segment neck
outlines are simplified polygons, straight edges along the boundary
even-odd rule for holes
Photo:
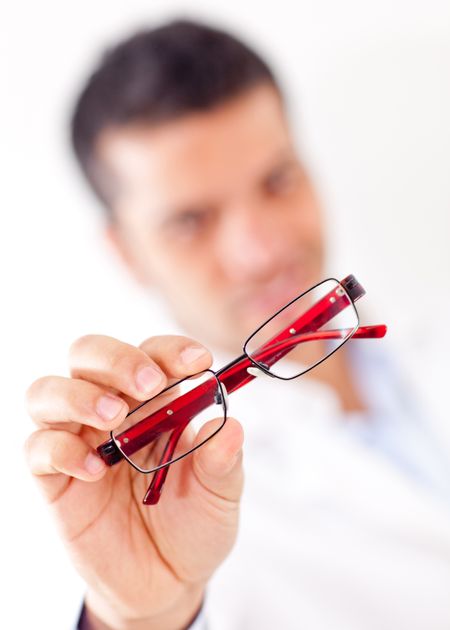
[[[314,368],[311,372],[306,374],[304,378],[311,378],[323,383],[331,387],[339,399],[342,411],[366,411],[367,407],[365,404],[358,391],[351,372],[348,348],[345,346],[333,354],[325,361]]]

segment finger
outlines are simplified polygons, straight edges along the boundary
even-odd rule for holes
[[[222,429],[213,437],[193,453],[193,469],[197,479],[203,487],[214,494],[231,501],[239,501],[243,486],[242,449],[244,435],[242,427],[238,421],[229,417]],[[224,420],[216,419],[205,424],[197,435],[196,445],[217,429]]]
[[[211,366],[212,361],[212,357],[209,351],[203,346],[197,342],[185,336],[167,335],[152,337],[144,341],[140,346],[143,351],[157,363],[169,378],[181,378],[205,370]]]
[[[166,376],[154,360],[141,349],[117,340],[111,337],[98,335],[87,335],[79,339],[72,344],[69,354],[70,369],[73,377],[93,382],[97,384],[112,388],[140,401],[148,399],[163,389],[167,382]]]
[[[60,424],[75,423],[91,426],[104,431],[116,427],[122,423],[128,412],[128,405],[120,398],[101,387],[86,381],[55,376],[48,376],[39,379],[32,384],[27,392],[27,405],[28,411],[34,422],[42,428],[54,427]]]
[[[42,477],[45,483],[45,476],[52,476],[59,473],[85,481],[96,481],[102,478],[106,471],[106,465],[88,445],[77,435],[66,431],[38,430],[29,437],[25,445],[26,458],[31,472],[38,477]]]

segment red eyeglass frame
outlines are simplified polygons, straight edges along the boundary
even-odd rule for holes
[[[180,436],[194,416],[217,401],[217,383],[224,401],[227,396],[252,380],[260,373],[283,380],[291,380],[309,371],[325,360],[351,338],[383,338],[388,328],[384,325],[360,326],[356,307],[357,324],[354,329],[341,329],[322,331],[317,330],[342,310],[362,297],[366,292],[353,275],[349,275],[340,282],[333,278],[322,281],[287,304],[259,327],[244,343],[244,353],[217,371],[207,370],[212,374],[211,378],[165,405],[115,437],[111,431],[111,438],[97,447],[97,451],[107,465],[111,466],[124,459],[140,472],[146,474],[155,473],[143,500],[146,505],[158,504],[170,465],[205,444],[206,440],[177,458],[172,459]],[[250,357],[245,350],[253,336],[282,311],[308,292],[330,280],[334,280],[338,286],[328,293],[297,319],[264,344]],[[321,360],[302,372],[292,377],[283,377],[271,373],[269,368],[299,344],[307,341],[345,338],[343,342]],[[158,466],[148,471],[140,468],[127,457],[169,431],[171,432]],[[223,423],[208,439],[212,438],[225,424],[227,406],[225,401]],[[150,401],[145,401],[129,414],[130,415]],[[170,390],[176,383],[163,390]],[[120,448],[116,445],[119,440]]]

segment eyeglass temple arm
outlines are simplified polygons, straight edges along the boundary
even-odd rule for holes
[[[169,465],[158,469],[154,474],[151,482],[144,497],[143,502],[146,505],[154,505],[158,503],[161,495],[162,489],[169,471],[170,466]],[[165,464],[170,461],[172,458],[179,440],[187,424],[182,424],[180,427],[172,431],[165,448],[162,456],[158,465],[160,466]]]
[[[383,324],[376,325],[360,326],[351,337],[352,339],[371,338],[382,338],[386,335],[387,331],[387,326]]]
[[[299,335],[293,334],[289,339],[282,339],[274,343],[269,348],[265,347],[256,354],[254,358],[259,364],[263,364],[269,367],[277,362],[299,344],[310,341],[341,339],[347,340],[357,338],[380,338],[385,336],[388,327],[382,325],[366,327],[361,327],[352,334],[352,329],[347,328],[310,333],[300,333]],[[338,346],[337,349],[342,346]]]
[[[270,346],[264,344],[254,356],[255,360],[268,366],[272,365],[298,345],[305,342],[332,339],[339,339],[348,335],[348,329],[337,329],[328,331],[292,334],[287,338],[272,342]],[[228,393],[232,393],[256,377],[248,372],[248,368],[255,365],[246,355],[242,355],[238,361],[217,372],[217,376],[221,382],[225,385]],[[386,325],[373,325],[358,328],[350,339],[381,338],[385,336],[387,329]]]

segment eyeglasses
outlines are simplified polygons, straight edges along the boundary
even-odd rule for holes
[[[311,370],[329,357],[351,338],[382,338],[386,333],[386,325],[360,326],[358,314],[354,303],[364,295],[365,291],[352,274],[340,282],[333,278],[322,281],[287,304],[255,330],[246,341],[241,355],[217,371],[207,370],[185,378],[171,385],[130,412],[121,426],[110,433],[110,439],[98,446],[97,451],[108,466],[124,460],[142,474],[155,473],[142,502],[147,505],[157,504],[170,466],[202,446],[222,429],[227,419],[228,395],[262,374],[283,380],[291,380]]]

